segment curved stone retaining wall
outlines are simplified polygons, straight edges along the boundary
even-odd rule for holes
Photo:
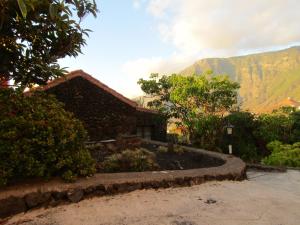
[[[202,183],[213,180],[241,180],[245,178],[246,165],[241,159],[228,155],[187,147],[183,147],[187,150],[224,160],[224,164],[220,166],[207,168],[184,170],[162,171],[133,172],[127,173],[110,173],[96,174],[92,177],[88,178],[82,178],[74,183],[66,183],[58,179],[54,179],[48,182],[42,181],[32,181],[0,189],[0,218],[4,218],[19,213],[24,212],[30,209],[43,206],[55,206],[64,202],[79,202],[80,200],[94,196],[100,196],[128,192],[139,189],[176,187],[181,186],[188,186]],[[152,144],[163,145],[167,145],[166,143],[150,141]]]

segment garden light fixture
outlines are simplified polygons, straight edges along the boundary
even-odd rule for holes
[[[231,142],[231,134],[232,136],[234,126],[228,122],[227,126],[226,124],[227,135],[228,133],[229,142],[230,142],[228,146],[229,154],[232,154],[232,145],[230,144]]]

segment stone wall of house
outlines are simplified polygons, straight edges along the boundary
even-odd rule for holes
[[[151,127],[152,132],[151,139],[159,141],[166,141],[166,140],[167,120],[161,116],[161,115],[149,112],[139,111],[136,112],[137,123],[137,127]]]
[[[74,113],[76,117],[83,121],[84,125],[88,132],[90,140],[102,140],[115,138],[119,135],[132,134],[136,134],[136,122],[137,120],[135,115],[136,109],[107,92],[81,77],[76,77],[51,88],[47,90],[47,92],[55,95],[57,99],[65,104],[65,109]]]

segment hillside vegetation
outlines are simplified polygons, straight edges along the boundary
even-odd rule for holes
[[[208,70],[212,70],[216,74],[227,74],[231,79],[240,83],[241,87],[239,91],[239,99],[242,104],[242,108],[255,112],[262,112],[269,111],[279,102],[287,97],[291,97],[297,100],[300,100],[300,47],[294,47],[283,50],[250,55],[226,58],[210,58],[199,60],[179,73],[185,75],[200,74]]]

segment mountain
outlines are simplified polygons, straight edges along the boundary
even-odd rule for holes
[[[296,100],[300,100],[300,45],[283,50],[249,55],[226,58],[212,58],[202,59],[196,62],[192,65],[184,69],[181,73],[182,75],[200,74],[211,69],[216,74],[227,74],[231,79],[240,83],[241,87],[239,91],[240,100],[242,104],[242,108],[255,112],[261,112],[270,111],[274,105],[286,98],[291,97]]]

